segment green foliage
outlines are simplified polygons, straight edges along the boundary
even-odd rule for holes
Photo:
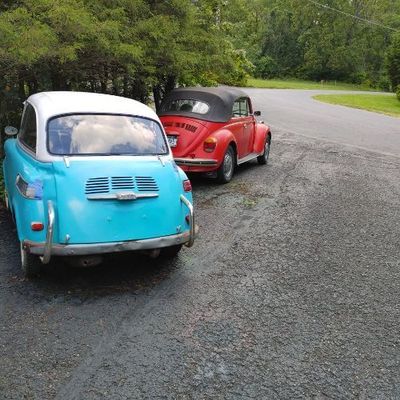
[[[157,107],[165,93],[177,85],[197,84],[210,85],[225,83],[232,85],[244,85],[248,74],[252,69],[252,64],[248,62],[245,52],[233,46],[230,39],[235,25],[240,23],[237,13],[227,15],[223,24],[219,19],[219,1],[208,0],[196,2],[189,0],[150,1],[140,0],[57,0],[23,0],[14,2],[6,1],[1,4],[0,27],[0,130],[8,123],[16,124],[22,103],[30,94],[45,90],[79,90],[117,94],[147,102],[153,92]],[[239,1],[242,12],[247,9],[244,1]]]
[[[383,61],[393,32],[383,27],[366,23],[348,16],[353,15],[385,25],[400,29],[400,2],[388,0],[377,1],[369,0],[364,1],[332,0],[325,2],[320,2],[348,14],[347,16],[324,7],[320,7],[314,2],[301,2],[297,0],[264,0],[265,9],[262,15],[264,32],[260,37],[262,46],[256,60],[250,57],[256,67],[255,76],[267,78],[280,77],[294,77],[318,81],[325,80],[336,80],[367,85],[377,88],[387,89],[387,79]]]
[[[393,89],[396,89],[399,84],[400,86],[400,33],[394,37],[392,45],[389,48],[387,52],[387,67],[388,73]]]
[[[396,89],[396,96],[399,101],[400,101],[400,85],[398,85]]]

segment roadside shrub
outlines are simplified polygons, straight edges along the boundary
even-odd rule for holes
[[[396,89],[396,95],[398,100],[400,101],[400,85],[398,85]]]

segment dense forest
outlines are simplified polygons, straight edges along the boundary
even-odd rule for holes
[[[394,90],[400,82],[400,0],[146,0],[0,0],[0,127],[10,123],[16,124],[22,103],[31,93],[46,90],[79,90],[109,93],[135,98],[147,103],[153,97],[156,107],[166,92],[178,85],[214,85],[219,83],[231,85],[245,85],[249,75],[265,78],[284,77],[318,80],[336,80],[366,84],[376,88]]]

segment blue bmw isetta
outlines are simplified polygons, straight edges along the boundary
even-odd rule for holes
[[[32,95],[25,103],[20,130],[9,126],[5,129],[7,136],[17,136],[6,140],[5,147],[4,173],[6,205],[11,212],[16,224],[20,247],[22,267],[26,275],[36,275],[42,263],[47,264],[53,256],[75,256],[84,266],[101,262],[101,255],[107,253],[142,250],[155,257],[160,254],[169,257],[175,256],[184,244],[189,247],[193,245],[195,234],[195,226],[190,182],[185,174],[175,163],[164,131],[156,114],[148,106],[133,100],[109,95],[73,92],[45,92]]]

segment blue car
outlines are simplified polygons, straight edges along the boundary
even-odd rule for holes
[[[109,95],[74,92],[43,92],[31,96],[25,103],[20,130],[8,126],[4,132],[10,137],[5,144],[5,159],[3,163],[6,203],[16,223],[20,247],[22,268],[28,277],[37,274],[41,264],[46,264],[55,256],[70,256],[84,266],[100,263],[102,254],[126,251],[144,251],[154,257],[160,255],[174,257],[184,245],[192,247],[195,236],[195,226],[190,182],[185,174],[175,163],[164,131],[157,115],[148,106],[133,100]]]

